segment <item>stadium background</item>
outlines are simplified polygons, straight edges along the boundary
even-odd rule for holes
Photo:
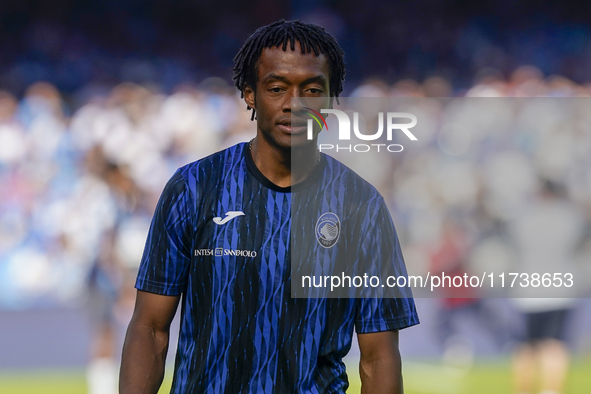
[[[4,0],[0,4],[0,393],[85,393],[85,368],[96,349],[97,314],[110,313],[118,344],[129,317],[133,293],[116,291],[132,282],[152,211],[164,183],[178,166],[253,136],[254,128],[231,80],[232,58],[246,38],[259,26],[281,18],[296,18],[324,26],[336,37],[346,52],[347,74],[344,95],[413,96],[571,97],[591,95],[591,5],[572,2],[446,1],[385,2],[321,1],[167,1],[163,0],[41,1]],[[419,300],[422,325],[401,333],[407,393],[510,392],[511,382],[509,362],[516,313],[507,300],[493,298],[453,316],[464,323],[460,332],[442,339],[441,319],[449,311],[437,300]],[[591,385],[587,372],[591,367],[591,306],[587,298],[578,300],[575,318],[569,329],[569,344],[575,356],[569,378],[569,393],[584,393]],[[401,234],[412,233],[413,219],[393,217]],[[97,292],[112,303],[114,310],[105,313],[106,306],[92,304]],[[589,194],[571,202],[589,214]],[[482,315],[494,314],[499,327],[483,327]],[[355,375],[355,349],[348,360]],[[409,193],[429,193],[431,189],[409,189]],[[413,176],[399,171],[397,181]],[[393,213],[405,211],[393,201]],[[588,245],[583,260],[591,262]],[[432,208],[444,210],[453,208],[445,205]]]

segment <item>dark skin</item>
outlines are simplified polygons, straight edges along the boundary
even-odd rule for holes
[[[330,106],[329,89],[329,64],[323,53],[316,57],[313,53],[302,54],[298,43],[292,52],[289,47],[284,51],[280,48],[264,48],[258,63],[258,75],[256,88],[246,87],[244,91],[245,100],[248,106],[256,110],[257,122],[257,135],[253,143],[252,152],[253,159],[258,168],[270,181],[279,186],[286,187],[302,181],[316,165],[316,140],[308,141],[306,134],[306,116],[302,111],[302,106],[306,106],[306,98],[320,99],[313,103],[319,111],[318,103],[323,102],[324,109]],[[292,160],[302,164],[292,169]],[[292,103],[292,98],[301,99],[296,102]],[[292,124],[292,118],[296,119],[296,123]]]
[[[361,389],[361,394],[387,393],[396,394],[403,394],[402,364],[398,346],[399,340],[399,330],[381,332],[361,334],[357,334],[358,342],[361,355],[360,358],[359,371],[362,384]]]
[[[292,97],[300,98],[305,102],[306,97],[325,98],[326,108],[330,107],[329,88],[329,65],[325,55],[302,54],[298,43],[294,51],[277,48],[264,48],[259,61],[257,87],[245,87],[244,93],[246,104],[257,111],[257,135],[253,143],[252,155],[257,168],[272,182],[281,187],[286,187],[302,181],[316,165],[316,140],[308,141],[304,123],[291,124],[292,114],[297,120],[303,103],[292,104]],[[134,313],[128,329],[123,350],[120,378],[120,394],[156,394],[163,379],[166,354],[168,347],[170,326],[179,302],[180,296],[165,296],[138,291]],[[358,334],[358,341],[361,354],[359,369],[362,382],[362,394],[403,394],[400,356],[398,348],[398,330],[374,333]],[[298,160],[305,164],[296,172],[292,171],[291,160]]]
[[[170,325],[177,309],[180,297],[159,295],[141,291],[137,291],[136,302],[132,318],[127,331],[123,348],[119,385],[119,394],[156,394],[163,380],[165,369],[165,363],[169,342]]]

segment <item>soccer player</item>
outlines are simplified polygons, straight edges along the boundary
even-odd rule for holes
[[[136,307],[125,338],[120,377],[120,394],[157,393],[163,377],[171,320],[181,302],[180,334],[171,393],[344,393],[349,384],[342,359],[350,350],[354,327],[358,336],[363,393],[402,393],[401,361],[398,346],[398,330],[419,323],[412,298],[293,298],[291,292],[291,260],[294,250],[323,258],[349,258],[360,265],[378,255],[384,260],[404,268],[396,233],[382,196],[369,184],[338,161],[317,151],[315,140],[307,141],[304,121],[297,120],[302,107],[292,103],[292,97],[325,99],[327,105],[341,93],[344,76],[344,53],[333,37],[320,27],[296,21],[281,21],[259,28],[246,42],[235,58],[234,79],[256,121],[257,137],[180,168],[166,185],[155,212],[138,275]],[[297,193],[303,196],[298,226],[292,224],[292,200]],[[292,171],[292,161],[302,164]]]

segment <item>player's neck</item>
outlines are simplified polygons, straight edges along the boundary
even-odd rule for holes
[[[318,157],[317,149],[315,144],[310,144],[305,147],[294,149],[282,149],[273,146],[268,143],[261,137],[257,137],[250,143],[250,151],[254,162],[259,171],[270,181],[274,184],[280,187],[288,187],[303,181],[314,169],[318,163]],[[295,167],[293,163],[299,163]]]

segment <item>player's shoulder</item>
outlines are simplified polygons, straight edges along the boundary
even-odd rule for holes
[[[244,157],[244,150],[248,143],[242,142],[209,155],[180,167],[176,172],[188,182],[198,181],[203,182],[209,179],[222,177],[226,173],[229,167],[233,167],[238,163],[242,161]]]
[[[348,166],[331,156],[323,154],[326,160],[326,171],[325,173],[329,181],[334,183],[334,186],[346,189],[345,197],[356,199],[363,201],[378,201],[383,204],[384,200],[383,197],[376,187],[369,182]]]

